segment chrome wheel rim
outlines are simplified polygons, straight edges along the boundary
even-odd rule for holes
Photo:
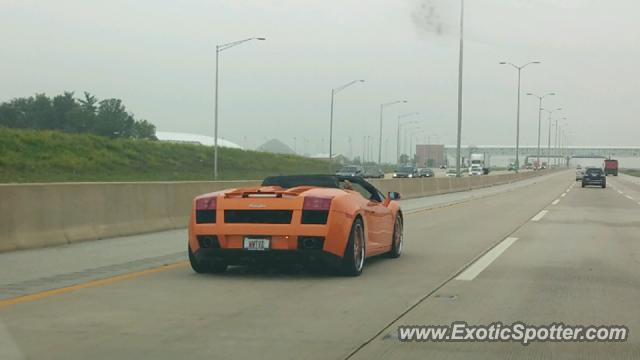
[[[354,262],[357,271],[360,271],[363,267],[365,255],[364,236],[361,224],[357,224],[354,233]]]

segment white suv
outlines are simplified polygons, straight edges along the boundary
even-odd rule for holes
[[[578,166],[576,170],[576,181],[581,181],[584,175],[584,169],[580,166]]]

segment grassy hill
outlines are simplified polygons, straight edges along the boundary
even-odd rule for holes
[[[71,134],[53,131],[20,130],[0,128],[0,182],[49,182],[72,181],[168,181],[213,180],[213,148],[199,145],[177,144],[156,141],[113,139],[87,134]],[[299,156],[274,154],[225,148],[219,148],[219,180],[246,179],[260,179],[268,175],[310,173],[328,173],[327,161],[309,159]]]

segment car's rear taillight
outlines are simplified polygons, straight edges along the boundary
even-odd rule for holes
[[[304,200],[301,222],[303,224],[326,224],[328,219],[329,210],[331,205],[332,198],[318,197],[306,197]]]
[[[195,204],[196,210],[196,223],[201,224],[208,224],[216,223],[216,217],[217,197],[208,197],[204,198],[197,199]]]
[[[332,198],[320,197],[305,197],[303,206],[303,210],[328,211],[330,208]]]
[[[215,210],[217,205],[217,197],[208,197],[206,198],[201,198],[196,200],[196,210]]]

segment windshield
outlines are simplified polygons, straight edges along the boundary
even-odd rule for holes
[[[189,359],[277,360],[456,359],[640,359],[640,0],[0,0],[0,360]]]

